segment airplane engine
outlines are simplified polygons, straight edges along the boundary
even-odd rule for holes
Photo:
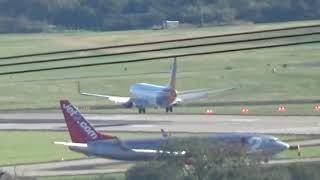
[[[195,163],[195,160],[192,153],[187,152],[184,156],[184,163],[187,165],[191,165]]]
[[[133,106],[133,102],[131,101],[129,101],[123,104],[123,106],[127,108],[132,108]]]

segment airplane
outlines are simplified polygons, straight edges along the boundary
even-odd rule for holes
[[[188,152],[184,151],[184,150],[172,152],[165,150],[165,146],[171,138],[177,139],[186,138],[192,138],[192,136],[188,137],[169,137],[167,133],[163,130],[161,130],[163,137],[157,138],[122,140],[116,136],[108,135],[97,131],[68,100],[61,100],[60,104],[69,133],[71,138],[71,142],[54,142],[54,144],[63,145],[69,147],[70,150],[90,156],[94,156],[111,159],[118,160],[134,161],[155,159],[162,154],[170,154],[176,156],[185,156]],[[220,142],[227,144],[229,148],[239,148],[239,144],[245,149],[245,153],[250,154],[256,154],[267,160],[271,159],[276,154],[290,148],[290,145],[279,140],[278,138],[271,136],[259,134],[243,133],[220,133],[222,134],[205,135],[193,136],[202,139],[206,139],[208,144],[213,146]]]
[[[122,105],[127,108],[131,108],[135,105],[138,109],[139,113],[146,113],[146,107],[161,107],[166,109],[166,112],[173,112],[173,106],[182,103],[182,102],[196,100],[207,97],[208,95],[217,94],[234,89],[236,88],[228,88],[219,90],[201,89],[192,90],[184,91],[176,91],[176,77],[177,65],[176,58],[174,58],[172,63],[171,70],[171,75],[169,83],[167,85],[163,86],[153,84],[143,83],[137,83],[131,86],[129,90],[130,97],[126,97],[106,95],[90,93],[80,91],[80,84],[78,87],[79,93],[82,95],[99,97],[106,98],[114,103]]]

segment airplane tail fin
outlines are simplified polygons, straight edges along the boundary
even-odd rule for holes
[[[68,128],[69,132],[72,142],[77,143],[86,143],[90,141],[93,141],[105,139],[112,139],[116,138],[113,136],[105,135],[100,133],[96,131],[93,127],[82,115],[75,106],[74,106],[67,100],[61,100],[60,102],[62,113],[63,111],[65,121]]]
[[[176,78],[177,64],[176,59],[175,57],[172,63],[171,70],[171,75],[169,85],[168,85],[170,89],[171,89],[175,90],[176,88]]]

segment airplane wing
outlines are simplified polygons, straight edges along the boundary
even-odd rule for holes
[[[129,97],[114,96],[106,95],[96,94],[90,93],[80,92],[81,95],[92,96],[106,98],[111,101],[117,104],[124,104],[129,102],[131,98]]]
[[[87,148],[89,146],[85,143],[80,143],[66,142],[54,142],[54,144],[66,146],[71,147],[83,147]]]
[[[206,89],[191,90],[187,91],[181,91],[177,93],[177,97],[175,102],[172,103],[174,104],[178,104],[182,102],[189,101],[197,100],[203,98],[205,98],[209,96],[219,95],[227,91],[234,90],[235,88],[233,87],[231,88],[227,88],[218,90]]]
[[[97,94],[93,93],[81,92],[80,87],[80,82],[76,83],[78,84],[78,93],[82,95],[91,96],[106,98],[111,101],[117,104],[125,104],[130,102],[131,98],[129,97],[114,96],[108,95]]]

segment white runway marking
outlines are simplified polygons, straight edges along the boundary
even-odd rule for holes
[[[319,116],[254,116],[232,115],[207,116],[201,115],[143,115],[121,114],[88,114],[89,118],[101,119],[101,122],[95,124],[99,130],[116,131],[139,131],[158,132],[161,128],[169,131],[176,132],[238,132],[271,133],[320,134],[320,120]],[[49,130],[65,130],[66,126],[62,116],[60,119],[61,113],[52,114],[52,113],[47,116],[44,113],[40,114],[42,118],[39,118],[39,114],[35,113],[31,114],[27,113],[16,114],[5,114],[8,118],[2,121],[5,123],[0,123],[0,130]],[[108,120],[115,120],[117,121],[108,122]],[[0,118],[4,115],[0,113]],[[106,118],[104,121],[102,117]]]
[[[232,119],[229,121],[234,122],[253,122],[261,120],[259,119],[244,119],[241,118],[237,119]]]
[[[150,128],[155,126],[153,125],[146,125],[140,124],[142,125],[129,125],[130,127],[137,128]]]

